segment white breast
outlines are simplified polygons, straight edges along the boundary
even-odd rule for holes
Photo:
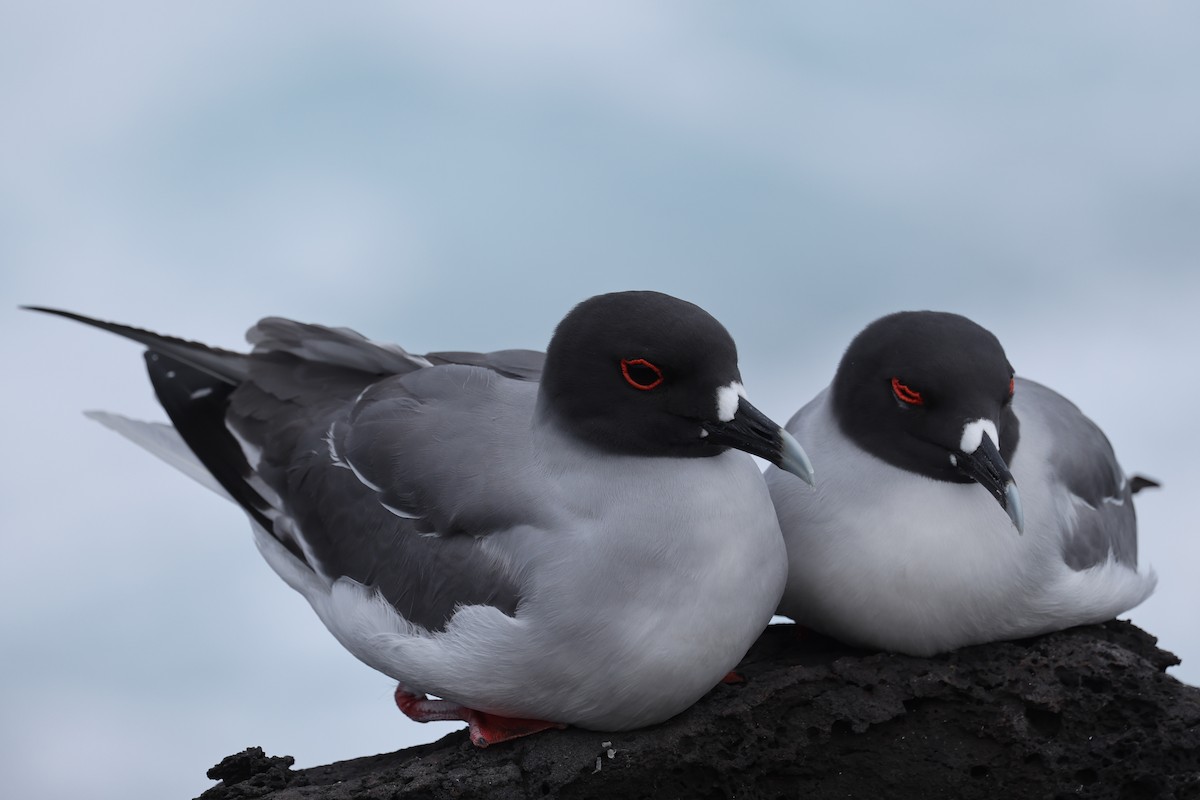
[[[892,466],[862,451],[842,434],[831,413],[825,391],[795,417],[788,428],[809,448],[822,475],[815,490],[793,486],[774,468],[767,475],[789,550],[789,580],[779,611],[799,622],[853,644],[924,655],[978,642],[1015,638],[1111,617],[1140,600],[1129,601],[1131,588],[1141,592],[1144,582],[1135,572],[1113,563],[1082,572],[1070,571],[1060,556],[1061,523],[1071,496],[1045,475],[1036,445],[1024,439],[1011,467],[1025,506],[1026,532],[1020,536],[999,504],[980,485],[939,482]]]
[[[518,568],[523,577],[523,598],[513,618],[489,606],[461,607],[443,632],[425,632],[406,624],[384,601],[345,579],[324,591],[301,588],[328,627],[360,659],[414,689],[450,699],[472,708],[508,716],[554,720],[605,731],[640,727],[667,719],[695,702],[733,668],[770,620],[782,593],[786,574],[785,549],[765,483],[750,457],[734,451],[708,459],[657,459],[602,456],[560,448],[542,464],[542,480],[557,507],[554,526],[517,528],[481,537],[480,545]]]

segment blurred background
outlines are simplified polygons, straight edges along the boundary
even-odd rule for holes
[[[1200,279],[1200,9],[1188,2],[930,3],[725,4],[684,2],[356,4],[51,0],[4,4],[0,35],[0,356],[4,365],[0,612],[0,768],[8,797],[187,798],[209,787],[205,769],[250,744],[309,766],[433,741],[456,726],[411,724],[391,705],[392,682],[346,654],[306,606],[258,557],[242,513],[80,414],[94,407],[160,420],[136,345],[70,323],[16,311],[17,303],[50,304],[233,348],[251,323],[267,313],[350,327],[414,350],[543,347],[557,322],[576,301],[603,291],[650,287],[700,303],[738,340],[744,379],[754,404],[782,422],[829,381],[845,344],[866,323],[890,310],[928,308],[966,313],[999,336],[1018,372],[1066,393],[1107,431],[1126,469],[1159,478],[1165,488],[1138,496],[1142,561],[1158,569],[1158,593],[1128,615],[1184,659],[1173,675],[1200,684],[1196,452]]]

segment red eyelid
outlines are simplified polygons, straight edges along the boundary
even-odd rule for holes
[[[896,377],[891,378],[891,387],[896,397],[903,402],[913,405],[923,405],[924,401],[920,393],[904,384]]]
[[[628,384],[639,390],[648,391],[654,389],[662,383],[664,379],[661,369],[652,363],[642,358],[639,358],[630,360],[622,359],[620,363],[623,376]],[[629,369],[632,366],[638,366],[647,368],[653,371],[657,377],[655,380],[648,384],[640,383],[631,375]]]

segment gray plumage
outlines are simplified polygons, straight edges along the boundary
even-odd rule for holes
[[[1068,400],[1057,393],[1031,380],[1021,380],[1017,407],[1018,417],[1037,414],[1048,443],[1046,460],[1050,471],[1070,496],[1075,515],[1073,524],[1063,526],[1062,555],[1066,564],[1077,571],[1102,564],[1109,558],[1133,568],[1137,567],[1137,529],[1130,482],[1120,467],[1108,439],[1097,425]]]
[[[793,416],[787,428],[817,454],[821,479],[813,489],[797,485],[770,467],[766,475],[788,548],[789,578],[779,612],[811,628],[859,646],[926,655],[977,643],[1022,637],[1111,618],[1141,603],[1155,589],[1154,571],[1139,571],[1132,481],[1127,480],[1104,433],[1071,402],[1039,383],[1015,377],[996,338],[966,318],[937,312],[904,312],[872,322],[849,347],[833,383]],[[990,491],[1008,481],[1007,491]]]
[[[811,481],[811,465],[798,443],[744,400],[733,344],[723,327],[698,307],[664,295],[636,292],[601,296],[582,303],[559,325],[547,356],[530,350],[416,355],[347,330],[266,317],[248,333],[253,352],[242,354],[42,308],[147,344],[147,369],[174,429],[100,413],[97,419],[238,503],[251,518],[258,549],[279,575],[306,598],[337,640],[365,663],[397,679],[407,695],[436,694],[471,721],[476,711],[615,731],[655,723],[688,707],[733,667],[769,621],[783,588],[785,564],[782,538],[766,486],[744,448]],[[542,388],[553,374],[557,389],[548,399]],[[414,718],[439,718],[422,705]]]

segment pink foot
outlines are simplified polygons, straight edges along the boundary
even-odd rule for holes
[[[550,729],[566,729],[565,724],[529,719],[504,717],[471,710],[467,719],[470,739],[477,747],[484,748],[490,745],[526,736]]]
[[[470,739],[475,746],[484,748],[490,745],[533,734],[548,729],[562,729],[568,727],[564,724],[536,720],[504,717],[474,710],[449,701],[429,699],[422,694],[412,694],[397,686],[394,697],[397,706],[409,718],[418,722],[443,721],[464,721],[468,723]]]
[[[743,684],[747,681],[741,674],[735,671],[730,671],[721,679],[721,683],[729,685]]]

